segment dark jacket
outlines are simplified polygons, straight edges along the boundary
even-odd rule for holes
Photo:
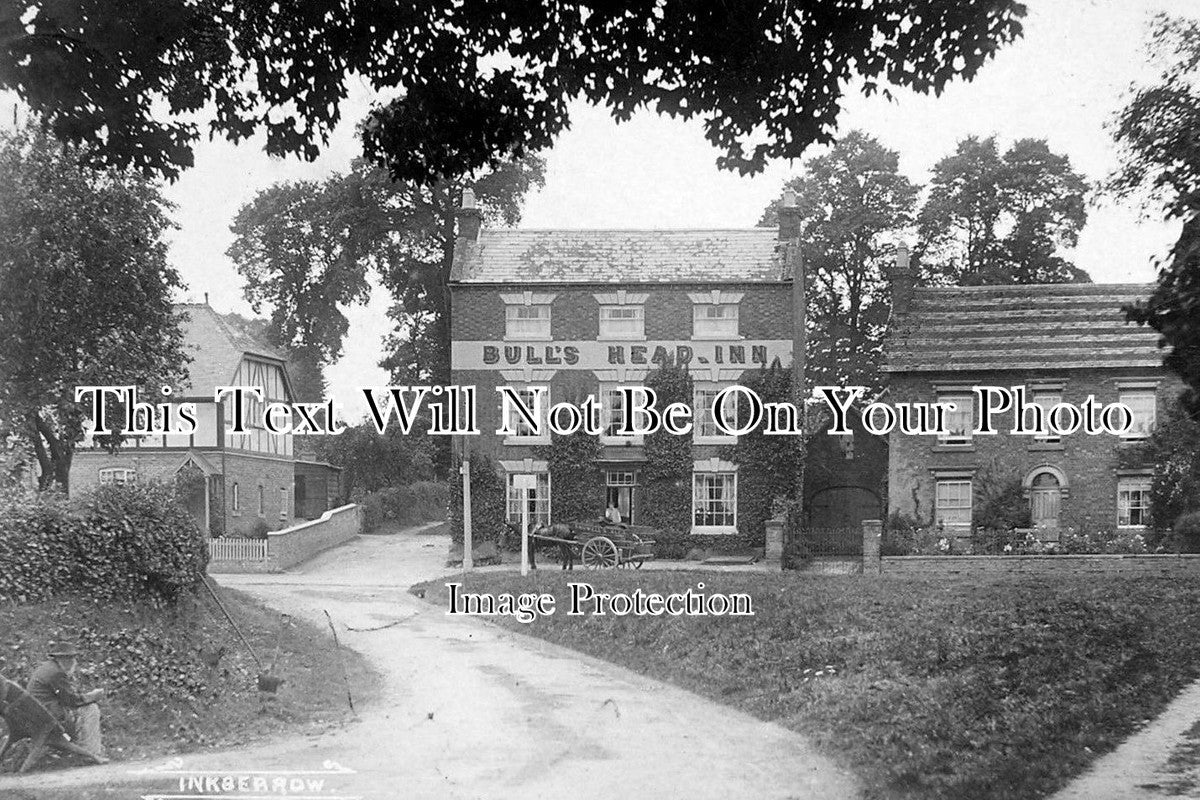
[[[35,669],[30,678],[26,690],[60,721],[65,718],[67,709],[73,709],[89,704],[78,691],[72,678],[53,660],[46,660]]]

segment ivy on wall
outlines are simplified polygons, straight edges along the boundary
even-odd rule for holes
[[[504,479],[498,474],[494,462],[484,454],[473,454],[470,459],[472,541],[475,546],[484,541],[500,544],[506,516],[506,489]],[[455,473],[451,478],[450,504],[448,520],[453,543],[461,545],[464,537],[463,524],[463,500],[461,475]]]
[[[643,487],[642,518],[646,524],[678,537],[687,533],[691,530],[692,477],[693,461],[691,437],[677,435],[661,430],[644,437],[645,466],[642,473]],[[685,368],[672,363],[664,363],[647,377],[645,385],[654,390],[658,397],[657,408],[664,409],[672,402],[681,402],[691,406],[693,395],[692,379]]]
[[[746,547],[763,547],[765,542],[765,525],[778,501],[785,502],[796,497],[801,480],[804,451],[804,437],[791,435],[764,435],[764,425],[760,425],[738,439],[723,457],[738,464],[737,502],[738,532]],[[753,391],[765,402],[792,402],[792,370],[783,368],[777,359],[768,367],[744,373],[740,384]],[[739,420],[749,420],[749,404],[744,399],[740,402]]]
[[[602,454],[602,446],[598,436],[588,435],[581,430],[569,435],[552,435],[551,445],[534,448],[535,458],[547,460],[551,489],[551,518],[555,523],[594,520],[603,516],[605,495],[603,479],[597,462]]]

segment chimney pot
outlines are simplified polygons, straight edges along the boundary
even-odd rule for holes
[[[800,234],[800,214],[797,204],[796,192],[790,188],[784,188],[778,212],[778,239],[784,241],[798,239]]]
[[[469,187],[463,189],[461,205],[456,214],[458,226],[458,238],[477,242],[482,222],[482,212],[477,206],[475,192]]]
[[[910,265],[910,252],[907,244],[902,241],[897,243],[894,264],[890,276],[892,296],[892,307],[891,314],[893,319],[908,312],[916,282],[916,276]]]

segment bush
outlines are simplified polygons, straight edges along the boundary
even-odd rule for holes
[[[20,492],[8,498],[0,509],[0,600],[34,602],[62,592],[81,591],[103,599],[128,596],[170,601],[202,581],[207,561],[205,536],[170,486],[141,483],[100,487],[85,499],[80,509],[72,510],[61,495]]]
[[[363,509],[364,531],[375,530],[386,522],[392,522],[405,527],[446,518],[447,489],[444,483],[430,481],[422,481],[407,486],[389,487],[361,496],[356,500]]]
[[[1200,553],[1200,511],[1193,511],[1179,516],[1175,521],[1172,533],[1175,544],[1179,551],[1185,553]]]
[[[473,454],[470,460],[472,535],[473,543],[478,544],[485,541],[500,543],[505,528],[506,514],[506,489],[504,480],[497,471],[493,461],[484,454]],[[463,539],[461,478],[456,478],[450,493],[449,513],[448,518],[452,542],[461,546]]]
[[[653,549],[656,559],[675,560],[681,560],[687,557],[688,553],[694,546],[689,534],[673,530],[659,530],[654,535],[655,542]]]

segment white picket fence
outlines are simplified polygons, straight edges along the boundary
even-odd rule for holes
[[[218,538],[210,539],[208,543],[210,561],[265,561],[267,557],[267,539]]]

